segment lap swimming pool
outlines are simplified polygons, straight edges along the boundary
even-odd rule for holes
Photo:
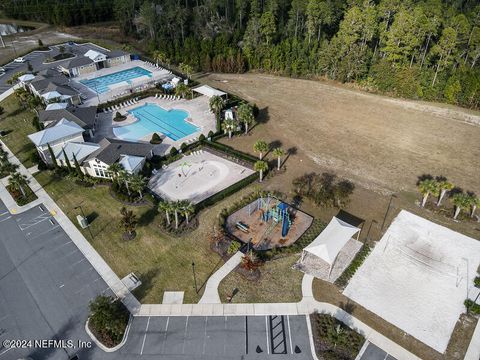
[[[110,86],[121,82],[125,82],[130,83],[131,80],[139,77],[144,76],[152,77],[152,73],[147,70],[137,66],[137,67],[132,68],[125,70],[102,76],[96,78],[85,80],[80,80],[80,83],[99,93],[104,93],[110,90]]]
[[[137,121],[129,125],[117,127],[113,128],[114,135],[118,138],[129,141],[137,141],[146,136],[153,133],[161,133],[175,141],[179,140],[200,130],[198,127],[186,121],[188,114],[187,112],[179,109],[166,110],[157,105],[147,103],[144,105],[129,111],[137,120]]]

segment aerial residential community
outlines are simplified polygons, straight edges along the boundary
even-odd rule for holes
[[[311,0],[77,0],[5,0],[0,3],[0,360],[192,359],[391,360],[480,360],[480,21],[480,6],[477,1]]]

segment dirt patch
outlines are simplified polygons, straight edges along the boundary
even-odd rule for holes
[[[260,135],[267,140],[280,142],[284,148],[295,148],[301,159],[319,167],[332,169],[341,175],[348,177],[368,189],[383,193],[405,190],[413,190],[418,176],[427,173],[447,176],[454,184],[480,193],[480,177],[476,176],[480,163],[480,127],[471,123],[480,122],[480,113],[457,108],[389,98],[355,91],[321,82],[270,76],[259,74],[213,74],[200,79],[213,86],[231,92],[256,103],[262,110],[262,124],[258,125],[254,137],[245,137],[242,142],[251,152],[251,145]]]

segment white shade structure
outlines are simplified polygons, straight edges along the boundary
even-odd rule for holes
[[[303,249],[302,260],[307,252],[323,260],[332,267],[339,253],[346,244],[355,234],[359,233],[361,229],[345,222],[335,217],[334,216],[325,229],[318,235],[316,239],[305,248]]]
[[[210,98],[214,96],[218,96],[222,97],[228,94],[219,90],[211,87],[207,85],[203,85],[192,89],[194,91]]]

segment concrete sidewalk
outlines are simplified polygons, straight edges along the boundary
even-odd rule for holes
[[[10,163],[19,165],[18,172],[26,176],[29,182],[29,185],[33,192],[37,195],[38,199],[31,203],[24,206],[18,206],[3,184],[0,184],[0,197],[11,213],[20,213],[43,203],[64,230],[102,278],[112,290],[122,301],[132,314],[137,313],[140,307],[140,303],[129,291],[125,285],[86,239],[82,234],[58,206],[32,175],[14,155],[3,142],[0,141],[3,147],[8,153],[8,159]]]
[[[218,292],[218,287],[223,279],[240,264],[243,257],[243,252],[238,251],[219,269],[209,278],[206,284],[204,292],[202,297],[199,302],[199,304],[220,304],[221,302]]]

